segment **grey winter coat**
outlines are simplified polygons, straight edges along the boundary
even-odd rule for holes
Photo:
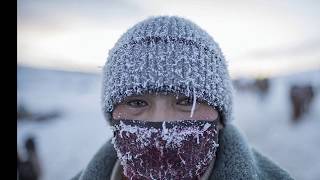
[[[294,179],[289,174],[267,158],[259,153],[248,145],[244,137],[233,124],[228,124],[219,132],[219,146],[215,163],[209,179],[214,180],[234,180],[232,179],[241,180],[239,179],[248,180],[287,180]],[[110,141],[108,141],[96,154],[86,168],[77,174],[72,180],[105,180],[110,178],[114,165],[117,159],[116,153]]]

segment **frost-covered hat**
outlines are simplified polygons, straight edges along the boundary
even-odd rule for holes
[[[220,113],[223,123],[230,122],[232,115],[232,87],[225,59],[218,45],[211,36],[191,21],[180,17],[172,16],[160,16],[149,18],[136,24],[125,33],[121,37],[110,52],[103,70],[103,79],[102,100],[103,108],[105,115],[110,116],[114,106],[128,96],[135,95],[141,95],[146,93],[159,92],[181,94],[190,97],[194,97],[205,101],[210,105],[216,108]]]

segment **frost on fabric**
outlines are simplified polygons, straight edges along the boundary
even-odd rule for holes
[[[112,112],[114,105],[121,102],[126,97],[133,95],[141,95],[156,91],[157,92],[169,92],[177,94],[182,94],[189,97],[194,93],[199,98],[203,100],[220,111],[224,120],[231,119],[232,107],[232,86],[227,67],[227,63],[217,43],[206,32],[196,25],[189,21],[182,18],[174,17],[162,17],[149,19],[134,26],[124,34],[110,52],[106,63],[103,70],[103,85],[102,104],[105,112]]]
[[[193,117],[194,112],[196,104],[196,94],[194,90],[193,92],[193,102],[191,111],[190,116],[190,118]]]
[[[134,120],[115,120],[117,121],[113,128],[114,133],[114,137],[112,141],[116,150],[119,159],[124,169],[124,174],[131,179],[199,179],[204,173],[215,156],[215,153],[218,146],[217,141],[217,131],[215,121],[186,120],[178,121],[150,122]]]

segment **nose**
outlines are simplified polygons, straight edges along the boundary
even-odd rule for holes
[[[149,116],[150,121],[167,121],[174,120],[176,115],[175,116],[175,112],[171,104],[171,103],[170,99],[162,96],[158,96],[153,103],[151,109]]]

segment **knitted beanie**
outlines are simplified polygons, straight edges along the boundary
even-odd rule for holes
[[[223,123],[229,122],[232,117],[232,102],[233,90],[225,59],[218,45],[209,34],[192,22],[184,18],[175,16],[158,16],[149,18],[136,24],[125,33],[121,37],[110,51],[103,70],[102,104],[105,115],[110,116],[115,105],[123,100],[127,96],[158,92],[178,94],[204,101],[219,111]]]

